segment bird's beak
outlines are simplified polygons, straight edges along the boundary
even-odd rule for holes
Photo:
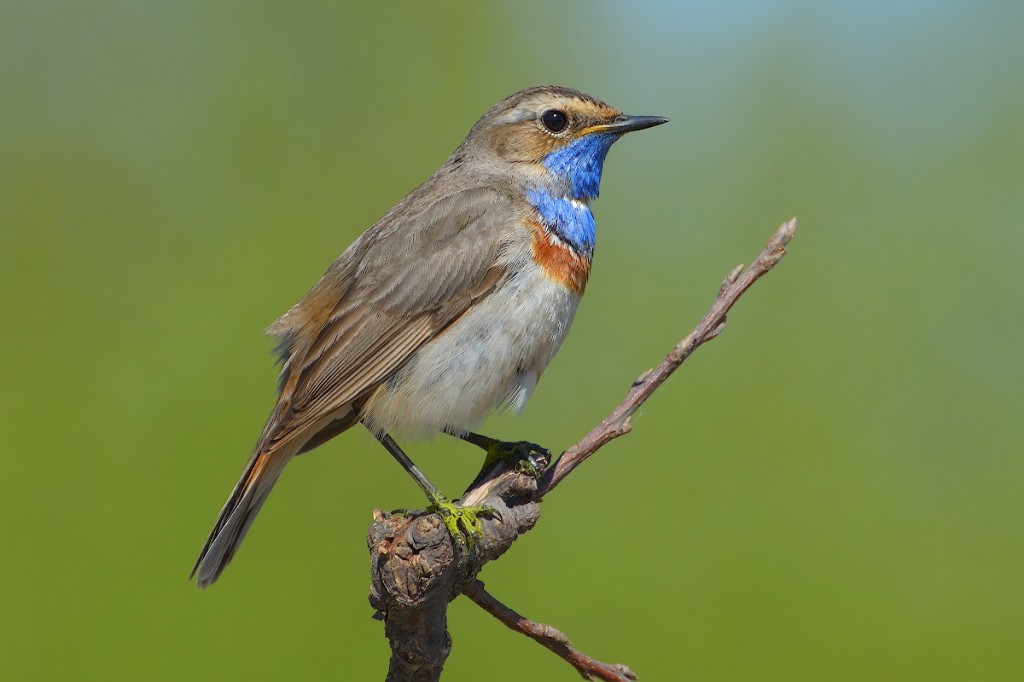
[[[580,131],[579,136],[582,136],[594,133],[607,133],[622,134],[633,131],[642,130],[666,123],[670,119],[654,116],[632,116],[623,114],[615,117],[611,122],[590,126]]]

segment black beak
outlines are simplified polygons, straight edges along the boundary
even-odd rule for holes
[[[623,133],[646,129],[669,122],[669,119],[655,116],[641,116],[619,115],[610,123],[592,127],[594,132],[608,132]]]

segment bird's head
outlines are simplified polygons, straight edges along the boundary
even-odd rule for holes
[[[542,86],[521,91],[502,100],[483,115],[473,128],[462,149],[478,153],[493,165],[510,166],[517,176],[524,176],[530,184],[571,198],[587,201],[597,196],[605,157],[612,144],[627,132],[648,128],[667,122],[663,117],[627,115],[597,99],[573,89],[557,86]]]

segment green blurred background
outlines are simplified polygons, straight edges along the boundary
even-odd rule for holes
[[[585,433],[703,314],[726,271],[754,256],[779,223],[796,214],[801,228],[785,262],[740,302],[724,335],[695,356],[637,415],[635,433],[607,447],[546,501],[540,526],[482,574],[494,594],[528,616],[560,626],[581,649],[599,659],[629,663],[644,680],[1024,680],[1024,462],[1021,257],[1024,240],[1024,2],[791,2],[442,4],[37,2],[3,0],[0,16],[0,401],[5,469],[0,479],[0,678],[15,680],[383,679],[389,648],[369,608],[366,536],[371,510],[420,504],[419,492],[368,434],[354,430],[291,466],[222,582],[201,593],[185,577],[271,406],[276,373],[260,330],[301,296],[343,248],[445,159],[484,109],[516,89],[550,82],[576,86],[632,113],[668,116],[672,124],[628,138],[611,153],[598,205],[599,255],[574,330],[521,418],[493,418],[485,432],[563,448]],[[564,663],[460,598],[449,611],[454,645],[446,680],[577,679]],[[472,477],[480,460],[471,447],[443,438],[408,449],[443,489],[455,492]]]

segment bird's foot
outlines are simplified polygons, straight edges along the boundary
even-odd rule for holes
[[[482,523],[480,518],[493,516],[496,512],[493,508],[486,506],[462,506],[439,495],[431,498],[430,510],[434,511],[439,515],[455,542],[473,548],[482,534]]]
[[[537,478],[541,476],[551,457],[550,451],[537,444],[526,441],[506,442],[490,438],[486,450],[485,460],[478,478],[482,476],[499,461],[506,459],[512,459],[516,461],[516,472],[525,473]]]

